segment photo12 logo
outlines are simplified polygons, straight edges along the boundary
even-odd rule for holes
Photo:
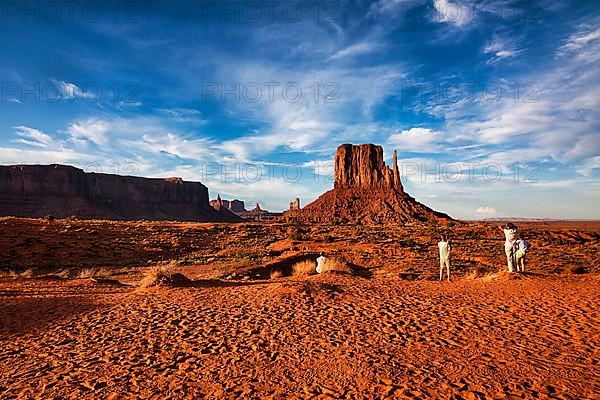
[[[268,82],[250,82],[246,83],[236,82],[232,83],[222,82],[203,82],[202,87],[202,101],[205,102],[211,101],[241,103],[239,102],[255,103],[263,101],[272,103],[280,99],[289,103],[296,103],[301,101],[305,96],[316,103],[339,103],[338,97],[339,87],[337,83],[333,82],[328,82],[324,83],[314,82],[308,86],[303,87],[299,84],[295,82],[283,82],[270,81]]]
[[[103,100],[117,104],[128,104],[132,105],[139,104],[137,97],[139,90],[138,84],[131,82],[117,82],[111,83],[103,87],[100,83],[94,82],[67,82],[63,81],[35,82],[30,83],[6,81],[0,83],[0,103],[39,103],[43,102],[54,103],[65,101],[73,102],[79,100],[95,103],[99,102]]]
[[[474,102],[497,103],[504,99],[508,98],[517,103],[538,103],[540,90],[539,86],[534,82],[501,82],[480,83],[478,82],[455,82],[433,83],[422,83],[402,82],[401,90],[402,94],[402,102],[406,104],[409,103],[419,102],[423,104],[438,103],[449,104],[447,103],[455,104],[461,102]]]
[[[51,23],[72,24],[81,22],[88,23],[96,23],[103,21],[118,23],[127,23],[131,24],[139,22],[137,16],[141,5],[137,2],[127,1],[123,2],[119,1],[110,2],[106,1],[30,1],[26,0],[18,1],[2,1],[0,3],[0,23],[19,23],[23,24],[34,23]]]
[[[338,3],[333,1],[323,2],[316,1],[305,5],[291,2],[282,3],[275,1],[224,1],[201,1],[199,5],[201,14],[201,21],[204,23],[210,22],[229,23],[244,23],[248,24],[261,23],[296,23],[306,19],[310,18],[317,23],[338,23],[337,15],[339,11],[339,7]]]

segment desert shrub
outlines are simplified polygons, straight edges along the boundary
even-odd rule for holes
[[[270,277],[272,279],[281,278],[283,275],[282,271],[280,270],[273,270],[272,272],[271,270]]]
[[[30,268],[19,274],[20,277],[25,278],[29,278],[33,277],[33,269]]]
[[[67,269],[62,269],[53,274],[54,275],[60,278],[68,278],[70,275],[70,271]]]
[[[565,272],[569,274],[585,274],[586,272],[586,270],[584,266],[582,265],[572,265],[565,268]]]
[[[350,273],[352,272],[350,268],[347,263],[341,260],[334,257],[328,257],[324,263],[322,272],[333,272]]]
[[[14,278],[18,276],[17,272],[14,270],[10,270],[6,271],[0,271],[0,277],[12,277]]]
[[[144,273],[143,276],[138,285],[140,287],[145,288],[167,283],[171,280],[171,277],[173,273],[173,268],[169,265],[157,265],[149,267]]]
[[[327,243],[331,243],[335,241],[333,240],[335,240],[333,236],[328,234],[329,235],[325,235],[324,240]]]
[[[55,220],[55,217],[53,215],[49,214],[43,217],[45,221],[51,222]]]
[[[109,274],[108,270],[104,269],[92,268],[84,268],[79,271],[79,272],[75,278],[82,279],[94,278],[105,277],[109,275]]]
[[[184,286],[189,285],[192,281],[180,273],[174,272],[173,268],[176,264],[173,263],[169,264],[161,264],[150,267],[144,272],[143,276],[138,285],[141,288],[147,288],[155,286]]]
[[[292,275],[296,276],[299,275],[308,275],[315,274],[316,272],[316,264],[314,261],[310,260],[305,260],[297,263],[292,266]]]

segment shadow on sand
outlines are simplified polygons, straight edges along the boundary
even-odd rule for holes
[[[270,279],[271,274],[275,271],[280,271],[283,277],[292,275],[292,266],[297,263],[308,260],[314,261],[316,266],[316,260],[319,256],[319,253],[313,252],[311,253],[304,253],[282,258],[258,267],[255,267],[243,272],[253,279],[265,280]],[[369,269],[352,263],[346,262],[352,271],[352,275],[365,278],[372,278],[372,273]]]

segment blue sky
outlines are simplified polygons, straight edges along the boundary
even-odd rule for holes
[[[595,1],[461,1],[457,0],[301,1],[177,1],[165,6],[153,1],[115,3],[77,0],[62,2],[3,2],[0,11],[0,163],[64,163],[95,171],[155,177],[177,176],[206,183],[213,197],[238,198],[271,210],[284,210],[295,196],[305,204],[332,187],[332,158],[340,143],[374,143],[383,145],[387,161],[398,148],[405,189],[423,203],[462,219],[500,217],[600,218],[600,8]]]

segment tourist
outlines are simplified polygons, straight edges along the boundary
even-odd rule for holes
[[[439,251],[440,265],[440,282],[443,278],[443,270],[445,266],[447,273],[447,280],[450,281],[450,256],[451,246],[449,241],[447,241],[445,236],[441,236],[441,240],[438,244]]]
[[[505,237],[505,252],[507,259],[508,272],[512,273],[516,271],[516,260],[515,258],[517,250],[516,246],[518,237],[517,228],[513,223],[509,223],[501,228],[503,230]]]
[[[327,258],[325,256],[323,252],[321,252],[319,257],[316,259],[317,263],[316,272],[320,274],[322,272],[323,272]]]
[[[525,272],[525,260],[527,252],[530,246],[529,242],[525,240],[517,240],[516,245],[517,250],[515,254],[516,268],[518,272]]]

